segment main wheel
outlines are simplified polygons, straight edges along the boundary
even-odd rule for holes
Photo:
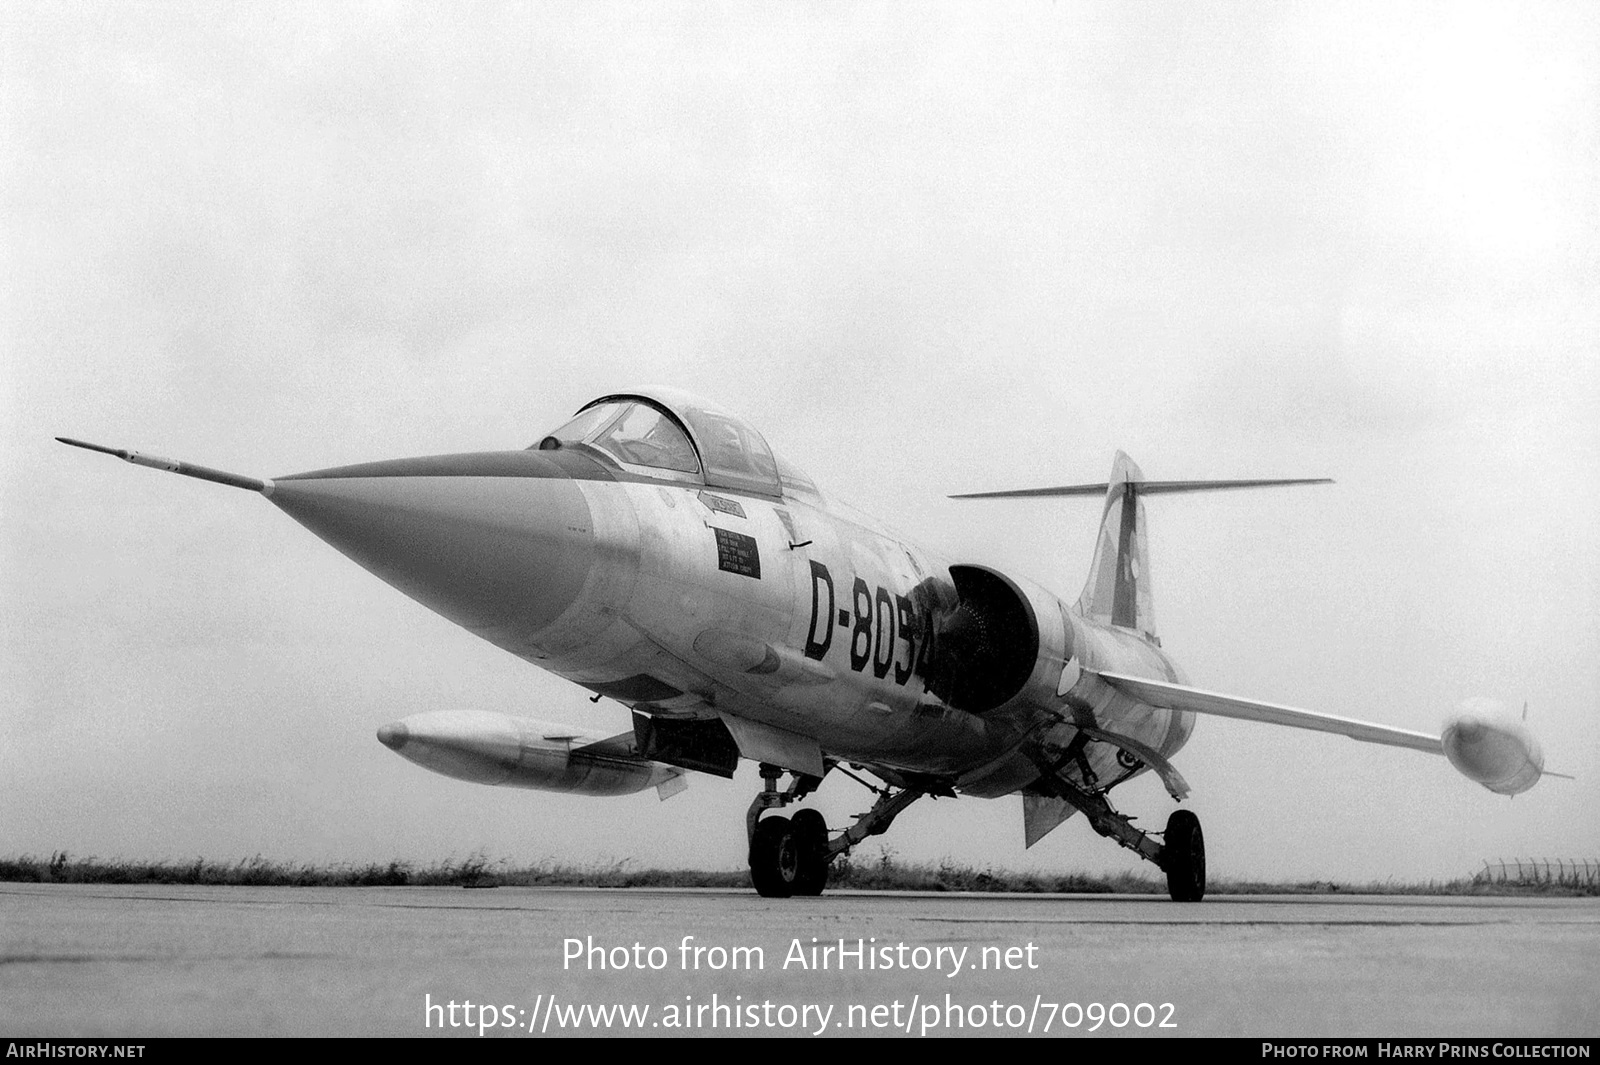
[[[800,859],[799,872],[791,893],[798,896],[815,896],[821,894],[825,886],[828,866],[828,846],[826,822],[822,815],[814,809],[804,809],[797,812],[791,820],[791,829],[795,837]]]
[[[1167,823],[1162,854],[1162,867],[1166,873],[1170,896],[1175,902],[1198,902],[1204,897],[1206,884],[1206,867],[1204,841],[1199,819],[1190,811],[1180,809],[1172,813]]]
[[[783,816],[774,816],[759,821],[750,844],[749,865],[752,882],[759,895],[771,898],[785,898],[795,893],[803,864],[798,836],[790,819]]]

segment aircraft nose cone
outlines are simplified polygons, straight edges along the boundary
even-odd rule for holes
[[[409,738],[409,731],[403,722],[393,722],[380,727],[377,731],[377,740],[390,750],[399,751],[406,744]]]
[[[386,462],[277,478],[270,500],[325,541],[397,589],[480,636],[514,653],[524,653],[581,595],[597,554],[590,509],[574,481],[545,467],[534,452],[525,460],[492,452],[486,456],[450,456]]]

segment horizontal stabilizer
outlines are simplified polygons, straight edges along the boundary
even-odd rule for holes
[[[1180,480],[1176,481],[1130,480],[1125,483],[1134,487],[1139,495],[1170,494],[1252,488],[1334,483],[1328,478],[1292,479]],[[1098,483],[1027,489],[960,494],[948,497],[955,499],[1052,497],[1077,496],[1102,496],[1109,490],[1110,483]]]

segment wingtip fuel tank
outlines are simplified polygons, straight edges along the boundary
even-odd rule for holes
[[[1461,702],[1441,733],[1441,745],[1447,758],[1459,772],[1493,792],[1508,795],[1516,795],[1533,787],[1543,774],[1544,757],[1540,744],[1526,727],[1512,718],[1503,705],[1491,699],[1473,698]]]

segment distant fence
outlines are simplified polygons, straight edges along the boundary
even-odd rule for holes
[[[1484,863],[1484,869],[1474,876],[1474,881],[1483,883],[1560,884],[1579,886],[1600,886],[1600,860],[1556,859],[1541,858],[1504,860]]]

